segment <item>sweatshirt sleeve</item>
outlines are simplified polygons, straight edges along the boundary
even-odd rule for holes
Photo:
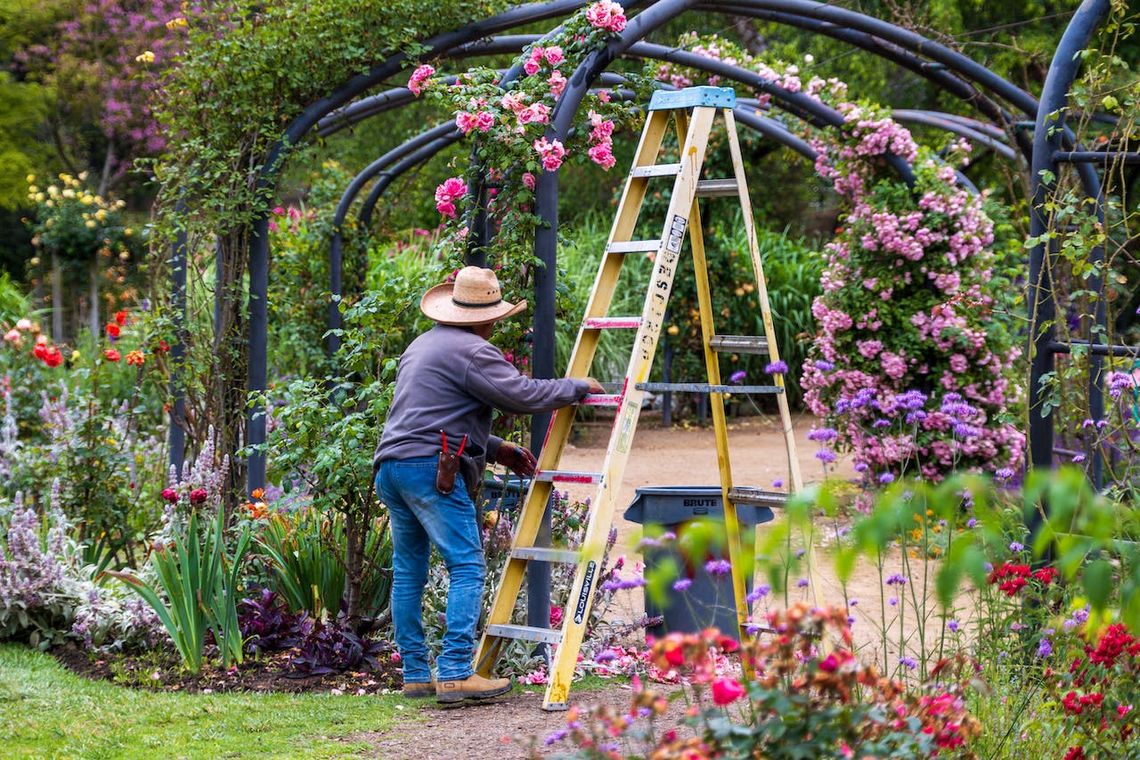
[[[466,372],[466,386],[469,392],[481,401],[493,407],[512,413],[538,413],[552,410],[566,406],[578,400],[588,392],[588,385],[585,380],[568,378],[550,379],[533,379],[521,374],[492,344],[486,343],[476,349]]]

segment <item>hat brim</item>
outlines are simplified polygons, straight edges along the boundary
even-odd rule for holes
[[[426,316],[441,324],[457,326],[472,326],[492,323],[518,314],[526,309],[527,303],[524,299],[516,304],[504,301],[492,305],[477,307],[461,306],[452,300],[454,286],[451,282],[431,287],[421,299],[420,309]]]

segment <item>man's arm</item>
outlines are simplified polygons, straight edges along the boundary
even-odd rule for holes
[[[566,378],[550,379],[533,379],[521,374],[492,344],[488,343],[476,349],[467,370],[465,385],[470,393],[488,405],[512,413],[539,413],[563,407],[579,400],[591,390],[592,386],[587,380]]]

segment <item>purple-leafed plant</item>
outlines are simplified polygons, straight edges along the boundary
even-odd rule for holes
[[[256,654],[287,649],[299,645],[302,631],[302,625],[306,619],[304,613],[290,614],[278,597],[271,589],[265,588],[257,596],[244,599],[239,603],[239,625],[246,647],[251,653]]]
[[[349,670],[380,670],[379,659],[386,647],[382,642],[360,636],[341,624],[340,620],[326,622],[306,617],[299,626],[300,640],[297,645],[297,655],[291,662],[294,668],[294,675],[301,677],[343,672]]]

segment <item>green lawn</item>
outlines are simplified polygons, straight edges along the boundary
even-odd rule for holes
[[[417,720],[418,704],[400,697],[366,697],[319,695],[151,693],[85,680],[63,669],[51,656],[9,644],[0,646],[0,758],[80,757],[84,758],[327,757],[353,756],[370,750],[368,744],[347,742],[343,737],[359,732],[381,730],[401,720]]]

